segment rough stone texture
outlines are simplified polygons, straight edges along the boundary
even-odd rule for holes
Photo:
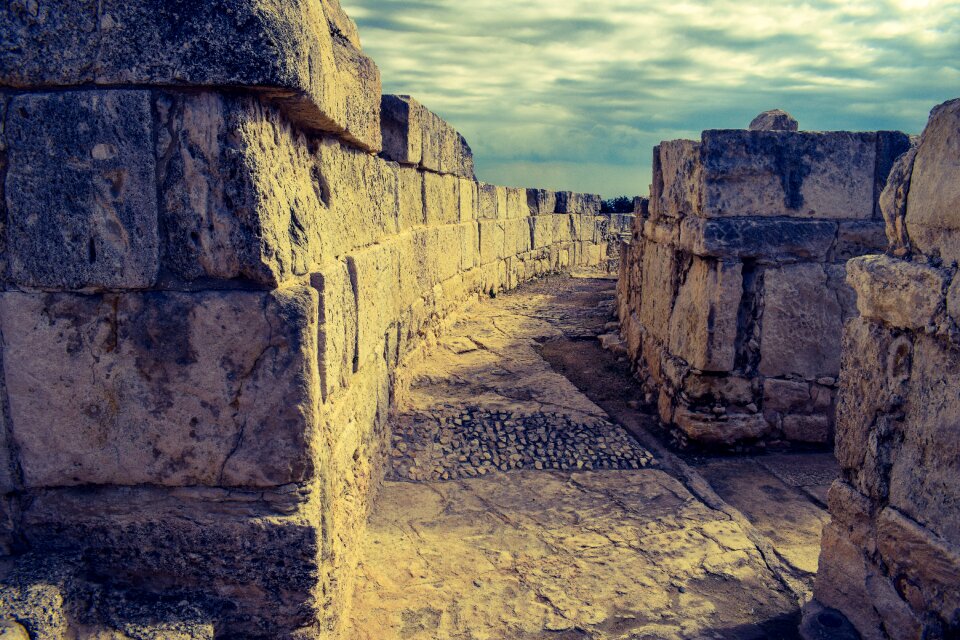
[[[114,294],[95,295],[5,293],[0,300],[4,362],[12,437],[17,447],[26,488],[101,484],[139,485],[273,486],[305,480],[313,473],[309,440],[314,423],[317,302],[310,289],[294,288],[275,293],[241,292]]]
[[[9,167],[6,178],[7,230],[11,281],[18,285],[56,289],[146,288],[155,282],[159,266],[158,253],[157,203],[150,92],[142,91],[97,91],[20,95],[12,99],[5,132],[9,147]]]
[[[832,439],[842,323],[857,313],[852,290],[845,282],[845,260],[885,248],[887,242],[878,210],[878,175],[890,169],[895,155],[909,148],[909,138],[900,133],[796,132],[768,122],[759,131],[715,130],[703,132],[700,141],[680,140],[662,142],[653,151],[653,180],[648,208],[640,204],[628,242],[619,248],[618,314],[622,341],[644,389],[643,401],[655,405],[679,442],[729,446],[760,439],[828,444]]]
[[[441,173],[447,173],[474,180],[474,165],[472,151],[464,138],[448,124],[410,96],[384,95],[382,99],[383,157],[403,164],[414,165],[426,170]]]
[[[776,109],[763,112],[754,118],[749,124],[748,129],[752,131],[798,131],[799,125],[796,119],[788,113],[779,109]]]
[[[85,0],[65,0],[56,4],[17,2],[4,4],[0,19],[7,27],[0,59],[0,84],[15,87],[52,87],[102,85],[250,87],[277,101],[296,122],[309,129],[332,132],[371,151],[380,150],[380,81],[378,68],[349,39],[352,26],[346,28],[346,37],[333,36],[331,26],[344,33],[340,27],[350,24],[336,0],[322,2],[303,0],[278,6],[255,0],[221,0],[193,5],[173,5],[158,0],[93,2]]]
[[[825,529],[814,596],[821,604],[842,611],[865,640],[917,637],[951,637],[960,632],[960,496],[957,479],[960,366],[955,320],[949,316],[947,297],[956,282],[955,265],[948,266],[952,226],[958,217],[949,176],[956,163],[957,100],[936,108],[915,152],[892,169],[896,182],[884,195],[883,207],[893,252],[904,257],[911,249],[922,251],[909,259],[871,255],[849,262],[849,283],[854,287],[862,317],[846,324],[837,417],[837,456],[842,472],[830,493],[831,524]],[[920,212],[918,226],[910,227],[912,212]],[[906,206],[906,236],[902,222],[903,202]],[[944,181],[935,189],[928,180]]]

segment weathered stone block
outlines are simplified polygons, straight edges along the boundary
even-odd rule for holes
[[[357,342],[357,304],[349,271],[346,262],[336,261],[327,265],[317,273],[311,275],[311,283],[318,293],[318,365],[322,398],[326,400],[333,392],[347,385],[357,365],[355,361]]]
[[[425,220],[427,225],[454,224],[460,222],[460,199],[458,178],[450,175],[442,175],[430,172],[424,172],[424,204]]]
[[[672,306],[677,290],[677,256],[674,250],[668,246],[650,242],[646,242],[644,247],[640,306],[639,315],[641,322],[652,335],[663,343],[670,343],[669,327]]]
[[[557,211],[557,197],[555,191],[543,189],[526,189],[527,203],[530,215],[536,215],[551,214]]]
[[[532,235],[532,242],[533,248],[538,249],[544,248],[550,246],[553,242],[553,224],[552,217],[544,217],[536,216],[529,219],[530,230]]]
[[[11,280],[19,285],[56,289],[146,288],[154,283],[159,269],[156,182],[150,93],[145,91],[82,91],[53,94],[27,94],[14,97],[8,110],[5,134],[9,145],[9,166],[6,178],[7,236]]]
[[[652,218],[669,217],[678,217],[697,214],[701,210],[703,201],[703,189],[702,166],[700,160],[700,143],[689,140],[664,141],[653,149],[653,180],[650,197],[650,213]]]
[[[479,236],[480,256],[481,264],[485,265],[495,262],[503,257],[504,244],[504,222],[497,220],[481,220],[479,223]]]
[[[498,211],[498,203],[497,186],[483,183],[479,183],[478,188],[479,203],[478,210],[478,219],[497,219],[498,217],[505,217],[505,213],[501,216]]]
[[[832,256],[834,261],[846,261],[859,256],[883,252],[887,245],[885,226],[881,220],[865,220],[861,221],[840,221],[838,227],[837,240]]]
[[[741,270],[743,264],[718,262],[694,257],[679,288],[670,319],[669,332],[669,348],[671,353],[686,360],[692,367],[707,371],[731,371],[734,367],[738,311],[743,287]]]
[[[391,242],[378,244],[351,254],[346,258],[356,297],[357,311],[357,368],[365,366],[372,357],[383,353],[382,347],[386,333],[390,327],[399,317],[399,303],[400,281],[398,243]]]
[[[743,406],[754,401],[753,385],[750,378],[733,375],[711,375],[707,373],[695,373],[691,372],[683,379],[682,390],[693,402],[712,405],[719,403],[726,405],[732,404]]]
[[[960,152],[960,98],[942,104],[934,109],[918,145],[913,165],[906,208],[906,226],[910,239],[916,248],[928,255],[938,254],[948,263],[960,260],[960,219],[956,214],[960,204],[960,167],[957,162]]]
[[[241,86],[257,89],[276,100],[302,127],[336,133],[373,152],[380,149],[380,77],[375,65],[348,39],[332,38],[329,20],[323,12],[337,3],[299,2],[275,6],[256,0],[221,0],[184,6],[153,0],[136,2],[65,0],[54,4],[9,3],[0,8],[0,19],[8,35],[0,52],[0,84],[17,87],[76,86],[92,84],[158,86],[184,85],[206,87]],[[332,15],[334,24],[342,23],[345,16]]]
[[[827,286],[827,275],[822,264],[798,264],[767,269],[764,276],[764,309],[763,313],[759,371],[766,376],[778,377],[793,374],[810,379],[825,376],[838,376],[840,363],[840,343],[842,331],[842,310],[836,295]]]
[[[825,444],[831,441],[831,419],[825,415],[784,415],[782,424],[783,434],[786,439],[795,442],[801,442]]]
[[[281,113],[253,98],[227,98],[210,92],[183,96],[165,95],[156,102],[163,126],[159,135],[161,209],[165,234],[164,266],[183,279],[213,278],[222,279],[244,278],[272,287],[296,275],[302,275],[332,251],[332,243],[324,242],[322,230],[330,214],[314,175],[314,163],[303,136],[295,132]],[[323,155],[329,165],[332,151]]]
[[[530,217],[523,218],[504,220],[504,240],[503,257],[511,257],[521,255],[531,249],[531,240]]]
[[[874,215],[874,190],[876,159],[876,133],[710,130],[703,132],[700,153],[703,175],[703,201],[699,214],[707,217],[722,216],[795,216],[843,219],[868,219]]]
[[[450,174],[475,180],[472,151],[464,138],[450,125],[410,96],[400,95],[383,95],[382,102],[383,156],[397,162],[419,166],[429,171]]]
[[[856,290],[858,310],[862,316],[882,322],[892,327],[919,329],[932,322],[943,301],[946,278],[939,270],[924,265],[912,263],[881,255],[857,257],[847,263],[847,282]]]
[[[506,217],[509,219],[517,219],[529,216],[529,210],[527,205],[525,189],[509,187],[505,187],[506,201]]]
[[[473,180],[461,178],[459,181],[459,201],[460,222],[468,222],[478,219],[478,206],[479,196],[478,183]]]
[[[763,407],[765,413],[771,412],[776,413],[806,413],[811,403],[811,392],[810,385],[803,381],[771,378],[764,380]]]
[[[815,220],[738,218],[714,219],[687,217],[681,220],[679,231],[679,246],[697,255],[724,258],[747,258],[761,260],[799,260],[824,261],[837,236],[837,226],[834,222]]]
[[[721,417],[706,413],[700,413],[679,405],[673,413],[673,423],[691,439],[698,442],[720,444],[732,444],[739,441],[759,438],[769,433],[770,428],[763,416],[759,414],[741,413],[729,413]]]
[[[400,166],[398,170],[398,225],[400,231],[425,224],[423,190],[423,173],[412,167]]]
[[[274,292],[142,293],[94,295],[4,293],[0,299],[4,362],[12,428],[26,487],[110,484],[205,485],[263,487],[303,481],[313,474],[311,439],[317,395],[317,295],[310,287],[295,287]]]

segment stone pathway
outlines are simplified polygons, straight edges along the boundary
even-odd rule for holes
[[[426,360],[402,373],[389,479],[377,503],[363,551],[359,580],[345,637],[358,640],[606,639],[795,639],[799,605],[809,595],[824,514],[817,500],[833,472],[823,456],[765,457],[683,460],[664,448],[650,418],[632,402],[630,377],[609,375],[621,364],[608,352],[599,351],[597,339],[611,318],[613,281],[558,276],[476,305],[463,316]],[[589,381],[563,375],[565,365],[549,352],[562,348],[568,369],[589,374]],[[623,384],[608,399],[602,389]],[[810,460],[819,472],[803,472]]]

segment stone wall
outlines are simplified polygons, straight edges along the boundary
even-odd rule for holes
[[[698,140],[665,141],[654,149],[649,215],[636,217],[634,232],[621,263],[618,304],[622,338],[646,390],[646,400],[657,405],[662,422],[673,426],[680,441],[722,445],[771,439],[827,444],[832,435],[842,322],[855,314],[852,293],[844,283],[844,261],[884,247],[885,238],[877,200],[893,160],[909,146],[904,133],[803,132],[779,130],[708,130]]]
[[[490,295],[547,272],[604,263],[607,241],[597,196],[500,187],[475,182],[469,145],[451,127],[409,98],[382,97],[377,68],[361,51],[354,25],[334,0],[265,5],[257,0],[195,3],[67,1],[59,3],[5,3],[0,12],[6,36],[0,50],[0,203],[0,329],[2,352],[0,455],[4,552],[81,551],[91,576],[116,584],[201,597],[211,608],[218,637],[335,637],[349,598],[360,535],[382,472],[396,369],[430,343],[449,315],[480,295]]]
[[[888,255],[871,255],[849,261],[846,278],[855,291],[860,317],[845,325],[837,421],[836,453],[843,473],[830,489],[829,506],[832,522],[825,528],[814,596],[821,604],[843,611],[865,640],[957,637],[960,632],[960,341],[960,282],[956,272],[960,255],[960,99],[935,107],[918,145],[896,163],[881,199],[890,245]],[[807,638],[820,638],[831,617],[815,603],[807,612],[804,629]]]

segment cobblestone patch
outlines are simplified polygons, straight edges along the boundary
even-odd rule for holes
[[[474,407],[466,407],[461,410],[432,411],[405,414],[395,428],[392,442],[390,479],[419,481],[428,480],[448,480],[482,476],[495,471],[530,470],[635,470],[655,464],[651,455],[631,438],[625,430],[605,420],[588,417],[581,418],[556,412],[530,413],[486,410]]]

